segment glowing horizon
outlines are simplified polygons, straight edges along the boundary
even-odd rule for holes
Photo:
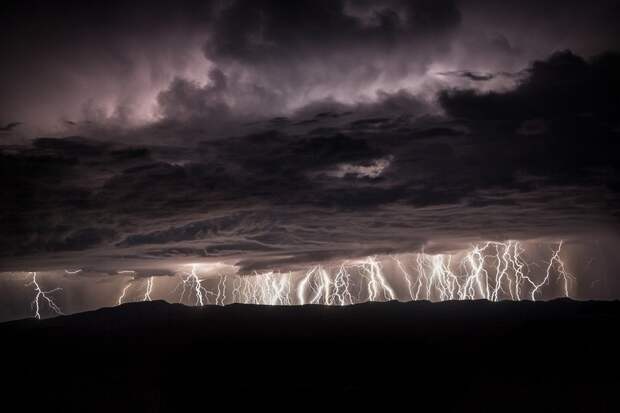
[[[376,256],[308,266],[305,270],[282,272],[273,270],[241,274],[235,266],[221,263],[187,263],[170,276],[138,275],[137,271],[124,269],[116,272],[120,289],[107,306],[113,306],[135,301],[150,301],[158,299],[194,306],[242,304],[269,305],[349,305],[377,301],[415,301],[422,300],[434,302],[457,300],[519,301],[524,300],[534,301],[562,297],[573,297],[578,278],[569,271],[562,255],[563,241],[545,245],[549,250],[545,259],[528,258],[526,247],[519,241],[488,241],[472,245],[470,249],[454,254],[409,253],[405,254]],[[57,302],[65,288],[71,289],[69,282],[63,287],[43,288],[37,272],[25,272],[25,278],[31,280],[24,286],[33,288],[34,297],[30,304],[35,318],[65,314]],[[75,279],[82,273],[81,269],[65,270],[66,276]]]

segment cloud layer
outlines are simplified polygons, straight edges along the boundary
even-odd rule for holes
[[[447,115],[428,115],[428,106],[405,92],[385,96],[374,104],[350,105],[327,103],[311,106],[293,116],[248,125],[245,134],[202,140],[182,122],[169,126],[168,131],[180,145],[139,144],[75,137],[35,139],[30,146],[3,146],[1,185],[5,188],[1,245],[3,269],[18,270],[29,266],[80,265],[114,269],[126,264],[156,267],[199,259],[226,260],[239,264],[246,271],[260,267],[293,266],[310,262],[372,254],[416,251],[431,245],[439,252],[478,239],[529,239],[543,237],[569,237],[616,228],[618,214],[618,54],[606,54],[587,61],[565,51],[533,64],[517,88],[503,92],[480,92],[473,90],[445,90],[438,98]],[[214,85],[203,93],[216,95],[225,82],[216,71]],[[153,129],[149,127],[125,135],[126,142]],[[170,95],[161,97],[183,110]]]
[[[340,1],[227,1],[144,4],[111,2],[93,7],[80,3],[15,5],[3,20],[3,55],[10,57],[0,70],[2,119],[0,182],[4,191],[0,220],[0,270],[86,266],[107,271],[129,266],[156,268],[197,259],[231,261],[246,271],[260,267],[289,266],[337,258],[428,249],[445,252],[477,239],[577,238],[618,229],[618,61],[615,19],[618,9],[614,2],[564,2],[534,3],[470,1]]]
[[[73,1],[50,4],[43,2],[19,2],[8,6],[0,22],[2,33],[0,52],[6,57],[0,70],[0,122],[5,125],[15,122],[23,123],[12,131],[0,131],[6,141],[7,136],[39,136],[43,133],[73,134],[94,123],[134,126],[157,120],[183,120],[200,115],[203,124],[221,131],[205,119],[206,114],[212,118],[284,116],[315,101],[331,100],[351,104],[377,100],[377,92],[394,93],[401,89],[429,99],[446,84],[464,86],[477,82],[477,88],[504,88],[513,82],[503,74],[517,73],[535,59],[541,59],[555,51],[569,48],[586,57],[618,47],[617,3],[612,1],[584,2],[577,1],[517,2],[495,2],[480,0],[449,1],[351,0],[282,2],[278,1],[186,1],[177,2],[131,2],[110,1],[96,6]],[[443,76],[439,73],[458,73],[462,76]]]

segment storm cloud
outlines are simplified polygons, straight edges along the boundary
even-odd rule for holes
[[[569,49],[580,55],[589,56],[618,48],[617,3],[608,0],[589,4],[577,1],[522,2],[456,1],[352,1],[186,1],[178,2],[107,2],[95,5],[74,1],[52,4],[34,1],[9,4],[0,22],[3,33],[0,52],[5,56],[0,72],[0,120],[2,124],[23,123],[12,130],[2,131],[3,141],[43,135],[94,134],[95,126],[133,127],[159,121],[187,121],[189,117],[217,136],[234,127],[230,123],[288,115],[314,102],[329,100],[352,105],[376,100],[379,93],[406,90],[422,99],[432,100],[436,92],[447,86],[467,86],[467,81],[482,83],[488,88],[509,87],[513,81],[497,73],[517,73],[535,59],[543,59],[556,50]],[[435,74],[451,73],[495,75],[491,81],[481,82],[470,76],[448,77]]]
[[[2,266],[8,270],[23,270],[25,266],[76,264],[107,267],[119,262],[160,268],[163,262],[185,262],[196,258],[229,260],[245,271],[263,267],[292,266],[329,259],[421,250],[425,245],[446,243],[444,249],[479,239],[523,239],[576,236],[589,231],[602,231],[617,225],[618,199],[618,55],[608,54],[585,60],[567,51],[533,63],[517,88],[503,92],[480,92],[473,90],[445,90],[438,97],[446,115],[425,113],[426,106],[403,92],[388,96],[374,105],[339,105],[335,111],[318,111],[325,106],[313,106],[291,117],[253,124],[247,134],[195,141],[191,146],[134,145],[85,137],[39,138],[27,145],[2,147],[2,186],[5,190],[3,211]],[[524,134],[527,124],[535,121],[544,126]],[[399,107],[416,108],[412,113],[399,113],[396,102],[407,103]],[[217,94],[221,79],[205,93]]]
[[[244,272],[259,268],[286,268],[327,260],[430,249],[445,252],[481,239],[574,239],[618,230],[618,78],[617,29],[611,17],[618,11],[613,2],[601,2],[595,7],[579,2],[548,2],[543,11],[538,3],[466,1],[342,1],[227,1],[144,4],[111,2],[91,8],[79,3],[15,5],[3,19],[3,55],[10,57],[0,70],[1,99],[0,183],[4,191],[1,210],[0,269],[10,271],[82,266],[107,272],[128,266],[158,269],[198,259],[233,262]],[[565,25],[571,23],[575,31],[565,35]],[[557,18],[540,20],[542,11]]]

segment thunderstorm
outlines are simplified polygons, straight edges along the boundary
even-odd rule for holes
[[[133,301],[149,301],[160,299],[192,306],[244,304],[289,306],[312,304],[332,306],[342,306],[374,301],[414,301],[423,300],[437,302],[455,300],[519,301],[524,300],[534,301],[556,297],[570,297],[578,280],[568,270],[562,255],[563,240],[548,247],[548,257],[539,262],[529,260],[524,245],[518,241],[490,241],[473,245],[470,249],[454,254],[438,254],[416,253],[368,257],[343,261],[336,264],[322,264],[311,266],[304,270],[254,272],[249,274],[224,272],[225,266],[206,263],[187,264],[171,277],[141,276],[135,270],[118,270],[117,275],[126,280],[111,305],[120,305]],[[59,287],[43,290],[37,278],[37,273],[33,272],[27,285],[33,287],[34,297],[31,304],[34,317],[39,318],[46,315],[58,315],[63,313],[54,296],[64,290]],[[156,285],[167,278],[178,279],[175,287],[166,291]],[[81,270],[65,270],[67,274],[80,274]]]

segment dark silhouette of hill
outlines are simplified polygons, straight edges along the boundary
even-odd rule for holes
[[[620,302],[578,302],[564,299],[547,302],[453,302],[369,303],[346,307],[278,307],[243,305],[192,307],[162,302],[136,303],[44,320],[22,320],[0,324],[5,396],[19,403],[17,411],[70,411],[93,412],[143,411],[206,411],[223,408],[256,410],[268,407],[298,411],[305,409],[328,411],[338,408],[384,411],[394,408],[418,411],[579,411],[588,412],[617,411],[620,364]]]

